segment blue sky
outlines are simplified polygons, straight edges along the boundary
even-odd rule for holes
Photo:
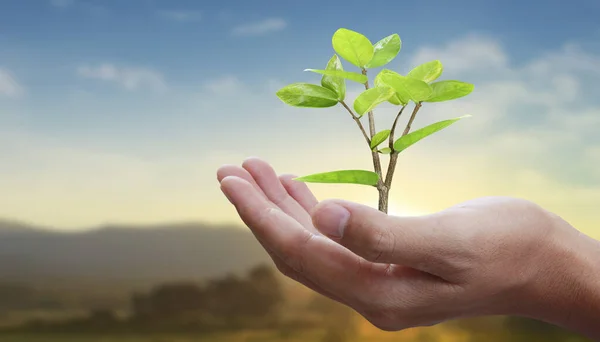
[[[593,0],[559,1],[459,1],[450,6],[447,1],[377,2],[353,1],[328,2],[326,7],[321,1],[227,1],[134,0],[128,1],[37,0],[33,1],[6,0],[0,6],[0,62],[15,72],[26,86],[32,102],[26,107],[34,112],[26,124],[35,129],[72,130],[90,129],[89,125],[111,125],[118,119],[106,113],[74,117],[63,110],[64,92],[76,89],[103,93],[118,102],[123,95],[112,87],[78,77],[74,70],[77,66],[109,62],[117,65],[141,67],[159,71],[165,83],[182,91],[192,91],[204,80],[213,79],[227,73],[247,82],[277,78],[290,82],[304,76],[300,73],[304,67],[320,67],[331,52],[330,36],[338,27],[347,27],[366,34],[374,41],[390,33],[398,32],[404,39],[403,54],[412,54],[422,43],[437,44],[473,32],[490,35],[507,45],[514,63],[556,47],[566,41],[576,41],[593,51],[599,51],[600,31],[596,22],[600,5]],[[270,21],[274,24],[256,32],[235,36],[231,32]],[[122,123],[127,127],[139,124],[138,117]],[[35,111],[36,106],[48,108],[54,115]],[[159,115],[155,115],[147,124],[162,124]],[[126,93],[127,102],[135,96],[145,95]],[[149,100],[148,107],[155,107]],[[143,111],[145,106],[135,107]]]
[[[409,53],[415,50],[420,42],[435,44],[474,31],[490,34],[508,44],[514,56],[530,57],[538,52],[553,48],[566,40],[578,40],[598,49],[597,41],[600,36],[597,21],[600,6],[595,0],[555,1],[458,1],[449,6],[447,1],[390,2],[332,1],[325,7],[321,1],[217,1],[139,0],[123,1],[41,0],[31,1],[7,0],[2,2],[0,16],[3,60],[15,64],[15,68],[27,70],[34,66],[48,74],[58,74],[71,64],[110,59],[116,62],[142,64],[159,68],[172,80],[184,84],[196,84],[200,76],[212,77],[228,69],[244,78],[280,76],[282,71],[295,70],[297,61],[320,63],[322,54],[330,50],[329,35],[339,27],[350,27],[375,39],[391,32],[399,32],[406,42],[405,49]],[[233,38],[230,33],[238,26],[257,24],[269,19],[282,20],[284,24],[265,30],[260,37]],[[73,80],[65,77],[60,84],[69,85]],[[47,91],[48,82],[35,82]]]
[[[279,86],[298,81],[318,82],[318,76],[301,71],[306,68],[322,68],[333,53],[330,35],[342,26],[366,34],[373,42],[394,32],[403,38],[402,52],[388,67],[403,73],[421,62],[439,58],[445,65],[444,79],[456,78],[476,84],[474,94],[455,103],[433,106],[415,122],[422,125],[454,115],[472,114],[474,119],[407,152],[405,172],[416,179],[408,185],[411,200],[399,193],[396,199],[397,212],[429,212],[475,196],[501,194],[523,196],[540,201],[585,224],[596,218],[591,203],[600,199],[600,137],[596,134],[600,121],[599,79],[600,75],[600,3],[594,0],[552,1],[357,1],[251,1],[105,0],[3,0],[0,5],[0,189],[0,216],[73,229],[108,222],[144,222],[183,220],[236,220],[214,181],[214,171],[221,163],[234,163],[251,154],[266,157],[282,172],[316,172],[328,167],[369,167],[368,158],[360,157],[355,127],[335,109],[318,111],[285,107],[274,95]],[[314,186],[320,197],[342,197],[370,203],[373,197],[362,197],[363,189]],[[420,194],[418,185],[444,191],[433,199]],[[387,121],[391,109],[383,107],[381,117]],[[449,158],[449,145],[462,152]],[[448,171],[443,176],[423,169]],[[348,147],[340,152],[338,140]]]

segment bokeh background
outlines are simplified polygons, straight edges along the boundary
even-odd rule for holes
[[[379,332],[350,310],[325,299],[280,276],[219,190],[215,171],[222,164],[240,163],[249,155],[268,159],[279,173],[305,174],[340,169],[371,169],[371,162],[358,129],[342,108],[306,109],[287,107],[274,94],[280,87],[293,82],[319,82],[319,75],[302,71],[306,68],[322,69],[333,53],[330,36],[341,26],[363,33],[373,42],[397,32],[404,43],[398,57],[386,67],[403,74],[422,62],[438,59],[446,66],[441,79],[457,79],[475,84],[474,93],[457,101],[424,105],[413,127],[467,114],[473,116],[418,143],[401,154],[389,211],[397,215],[416,215],[433,212],[478,196],[503,195],[527,198],[557,213],[586,234],[600,239],[600,96],[600,4],[597,0],[547,1],[341,1],[43,0],[4,0],[0,2],[0,324],[2,341],[478,341],[580,341],[581,337],[546,324],[513,317],[493,317],[450,322],[433,327],[390,333]],[[319,199],[344,198],[376,207],[377,193],[358,185],[309,185]],[[396,111],[385,104],[375,111],[379,128],[390,126]],[[362,90],[348,82],[351,100]]]

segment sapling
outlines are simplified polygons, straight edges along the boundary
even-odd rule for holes
[[[402,43],[398,34],[392,34],[373,44],[366,36],[348,29],[340,28],[332,36],[332,46],[336,53],[331,58],[324,69],[305,69],[322,75],[320,85],[307,83],[294,83],[280,89],[276,94],[286,104],[297,107],[324,108],[340,105],[348,112],[360,130],[372,155],[373,171],[361,170],[342,170],[318,173],[295,178],[298,181],[318,183],[346,183],[367,185],[377,188],[379,195],[378,209],[384,213],[388,213],[388,201],[394,173],[400,153],[420,140],[449,126],[468,115],[437,122],[411,132],[412,124],[419,110],[427,103],[447,101],[463,97],[471,93],[474,88],[473,84],[453,80],[435,81],[442,75],[443,65],[439,60],[430,61],[415,67],[405,75],[384,68],[374,77],[373,88],[369,85],[368,70],[382,67],[394,60],[400,51]],[[391,127],[380,131],[376,131],[374,109],[386,101],[398,107],[398,111]],[[351,108],[346,101],[346,80],[363,84],[365,89],[354,101]],[[397,126],[402,113],[412,104],[412,112],[402,133],[397,131]],[[360,72],[345,71],[339,57],[357,67]],[[381,156],[389,156],[389,162],[385,174],[382,169]],[[363,123],[365,113],[368,121],[368,132]]]

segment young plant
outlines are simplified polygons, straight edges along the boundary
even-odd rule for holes
[[[374,44],[362,34],[345,28],[340,28],[332,36],[332,46],[336,53],[331,58],[324,69],[308,69],[304,70],[323,75],[320,85],[305,83],[294,83],[280,89],[276,94],[286,104],[297,107],[324,108],[340,105],[348,112],[362,133],[372,156],[374,170],[343,170],[313,174],[295,179],[299,181],[318,183],[348,183],[374,186],[379,192],[379,210],[387,214],[389,194],[399,154],[422,139],[451,125],[466,116],[440,121],[411,132],[411,126],[419,110],[427,103],[447,101],[463,97],[471,93],[475,87],[471,84],[454,80],[436,81],[441,75],[444,68],[439,60],[433,60],[417,66],[405,75],[386,69],[381,70],[374,79],[373,87],[369,87],[368,70],[384,66],[394,59],[400,51],[402,43],[398,34],[389,35]],[[400,108],[391,127],[377,132],[373,110],[386,101]],[[346,80],[363,84],[365,89],[354,101],[351,108],[346,102]],[[396,138],[398,121],[408,104],[415,104],[404,131]],[[360,72],[345,71],[338,55],[356,67]],[[383,173],[380,156],[389,155],[389,161],[387,171]],[[368,134],[361,120],[366,115],[368,119]]]

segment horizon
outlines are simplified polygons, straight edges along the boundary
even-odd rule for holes
[[[185,221],[157,222],[146,224],[140,224],[121,222],[108,222],[97,225],[87,226],[74,230],[66,230],[59,227],[48,225],[39,225],[23,220],[17,220],[0,218],[0,234],[7,231],[14,231],[14,227],[19,230],[50,233],[70,234],[95,232],[105,230],[140,230],[145,231],[170,229],[186,229],[190,228],[197,229],[231,229],[247,231],[249,232],[243,224],[235,223],[210,223],[199,220],[195,221]]]
[[[600,239],[598,204],[600,200],[600,135],[596,134],[600,123],[600,28],[595,19],[600,7],[594,0],[576,0],[570,4],[536,1],[526,3],[465,0],[461,6],[449,6],[441,0],[407,4],[400,3],[357,13],[354,1],[339,2],[339,6],[322,9],[319,2],[283,3],[228,1],[207,4],[188,0],[165,2],[150,1],[44,0],[29,2],[9,0],[0,4],[0,190],[0,218],[67,232],[85,231],[106,226],[144,226],[186,222],[244,226],[234,209],[220,192],[215,172],[221,164],[240,164],[245,157],[258,156],[273,164],[277,172],[301,175],[340,169],[371,169],[370,161],[353,121],[340,108],[320,109],[290,108],[274,95],[281,86],[296,82],[319,82],[320,76],[302,71],[308,68],[322,69],[334,53],[330,36],[341,26],[364,34],[373,42],[398,32],[403,46],[397,58],[385,67],[403,73],[423,62],[438,58],[445,67],[440,80],[456,79],[475,84],[473,94],[450,103],[424,105],[413,127],[419,128],[436,121],[468,114],[472,116],[402,152],[390,198],[390,215],[418,215],[432,213],[475,197],[506,196],[526,198],[557,214],[588,235]],[[318,199],[340,198],[376,207],[377,192],[357,185],[309,184]],[[379,129],[393,120],[393,107],[384,105],[376,109]],[[361,88],[347,82],[349,98],[354,98]],[[342,60],[345,70],[355,71],[350,64]]]

